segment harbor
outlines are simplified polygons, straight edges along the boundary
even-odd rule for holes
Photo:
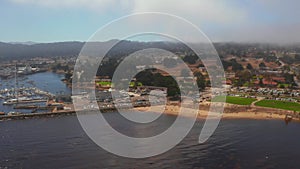
[[[18,103],[20,104],[25,103],[29,103],[46,102],[47,100],[55,97],[55,95],[49,92],[44,91],[34,87],[30,88],[22,88],[14,89],[16,88],[9,89],[5,88],[7,89],[0,90],[0,99],[6,100],[3,103],[3,105],[12,105]]]
[[[71,95],[71,89],[66,86],[61,80],[64,76],[62,75],[50,72],[42,72],[38,73],[26,75],[17,75],[17,77],[8,79],[1,79],[0,92],[0,100],[1,116],[6,115],[21,115],[28,116],[28,114],[41,113],[45,113],[52,112],[55,106],[51,105],[57,101],[63,102],[61,100],[57,100],[60,96],[65,95]],[[61,103],[56,105],[61,106]]]

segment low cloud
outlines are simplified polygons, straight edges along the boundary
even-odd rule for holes
[[[24,4],[35,5],[50,8],[76,8],[102,12],[101,14],[114,15],[116,17],[136,12],[161,12],[168,13],[183,17],[191,21],[206,32],[211,39],[219,41],[263,41],[286,42],[292,41],[295,42],[299,41],[300,43],[299,28],[300,22],[296,20],[300,13],[299,7],[300,1],[290,0],[285,1],[275,0],[259,0],[245,1],[233,0],[229,1],[213,0],[190,0],[186,1],[178,0],[97,0],[7,0],[19,4]]]
[[[241,10],[232,6],[228,3],[222,1],[214,0],[191,0],[187,1],[175,0],[163,0],[165,1],[157,0],[9,0],[18,4],[30,4],[53,8],[76,8],[89,9],[101,11],[116,11],[123,10],[128,13],[137,12],[160,12],[169,13],[180,16],[190,18],[193,20],[214,22],[223,23],[232,22],[241,20],[245,17],[245,13]]]
[[[230,5],[230,3],[222,1],[214,0],[191,0],[187,1],[167,0],[162,1],[156,0],[136,0],[135,5],[134,11],[137,12],[153,11],[169,13],[189,18],[189,19],[200,22],[215,22],[225,24],[243,20],[246,17],[244,11],[240,9]]]
[[[11,1],[18,4],[27,4],[40,6],[44,7],[55,8],[75,8],[90,9],[100,11],[105,11],[110,10],[115,7],[119,7],[123,9],[126,9],[131,8],[132,3],[131,5],[130,1],[132,0],[9,0]]]

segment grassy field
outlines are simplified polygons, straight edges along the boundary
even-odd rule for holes
[[[101,81],[99,82],[96,83],[102,86],[112,86],[113,85],[112,82]],[[129,86],[132,87],[136,84],[134,82],[130,82]],[[140,82],[137,83],[138,86],[142,86],[143,84]]]
[[[299,103],[283,101],[271,100],[262,100],[254,104],[257,106],[273,108],[288,110],[296,111],[300,111],[300,105]]]
[[[134,87],[135,83],[134,82],[130,82],[129,86],[132,87]],[[138,81],[137,86],[143,86],[143,85],[140,81],[139,83]]]
[[[251,98],[237,97],[231,96],[227,96],[226,99],[226,103],[241,105],[251,105],[252,103],[253,102],[257,100],[253,98]],[[223,101],[225,96],[216,96],[218,97],[214,97],[212,100],[212,102],[221,102]]]
[[[111,86],[112,83],[110,82],[105,81],[101,81],[96,83],[102,86]]]

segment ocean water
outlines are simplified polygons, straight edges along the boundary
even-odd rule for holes
[[[4,121],[0,122],[0,168],[28,168],[47,169],[60,168],[81,169],[85,168],[132,169],[158,169],[180,168],[185,169],[193,168],[198,169],[212,169],[216,168],[223,169],[252,169],[256,168],[269,169],[299,169],[300,163],[299,156],[300,158],[300,123],[293,122],[286,125],[282,120],[222,120],[218,128],[212,137],[205,144],[198,144],[198,139],[204,120],[199,120],[186,138],[179,144],[171,150],[161,155],[149,158],[141,159],[132,159],[120,157],[107,152],[95,144],[85,133],[81,127],[75,115],[57,117],[20,120]],[[132,126],[125,122],[116,118],[117,113],[105,113],[104,116],[110,121],[111,125],[120,131],[132,136],[148,136],[161,131],[171,125],[176,117],[164,115],[161,119],[148,125]]]

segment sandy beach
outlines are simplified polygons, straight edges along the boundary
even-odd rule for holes
[[[269,119],[284,120],[287,114],[292,116],[294,112],[285,110],[276,109],[260,107],[242,106],[238,105],[226,104],[224,110],[222,114],[222,119],[251,119],[264,120]],[[202,119],[206,119],[208,115],[209,109],[209,103],[205,103],[207,104],[202,104],[199,106],[200,108],[198,112],[197,118]],[[180,106],[176,105],[166,105],[164,110],[163,113],[169,115],[173,115],[177,116],[180,110]],[[152,106],[155,108],[145,107],[139,107],[135,108],[135,110],[143,112],[154,112],[156,106]],[[183,116],[190,117],[194,117],[194,115],[188,111],[185,110],[182,114]],[[300,119],[296,118],[293,118],[293,121],[300,121]],[[161,105],[160,107],[156,109],[161,109]],[[213,115],[210,117],[214,118]],[[216,115],[217,116],[220,114]]]

